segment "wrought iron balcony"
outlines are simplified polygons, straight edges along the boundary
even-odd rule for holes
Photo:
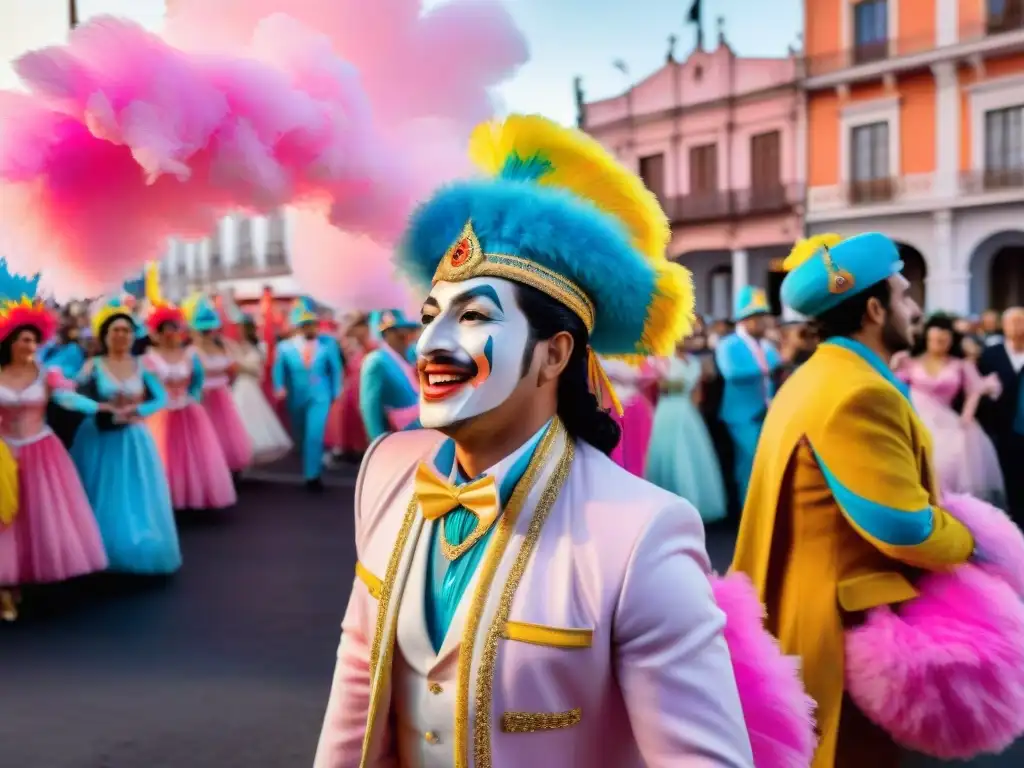
[[[896,194],[898,180],[890,177],[851,181],[846,186],[846,201],[852,205],[876,204],[892,201]]]
[[[723,190],[686,194],[663,200],[664,208],[672,223],[682,225],[731,220],[749,217],[790,213],[797,206],[803,203],[804,186],[800,184],[778,184],[736,190]]]
[[[1011,190],[1024,190],[1024,167],[1019,168],[991,169],[964,172],[961,176],[961,192],[965,194],[979,194],[987,192],[995,192]]]

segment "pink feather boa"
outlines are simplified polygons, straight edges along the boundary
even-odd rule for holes
[[[978,562],[962,565],[950,572],[926,574],[917,585],[920,596],[897,607],[884,606],[871,610],[862,625],[846,633],[846,672],[848,692],[861,710],[905,748],[942,759],[969,759],[981,754],[999,754],[1024,734],[1024,575],[1024,536],[999,509],[967,496],[946,497],[944,506],[974,534]]]
[[[784,656],[776,642],[763,626],[764,610],[750,581],[741,573],[733,573],[712,579],[713,592],[717,603],[726,616],[725,637],[731,656],[742,708],[752,746],[755,768],[806,768],[811,762],[816,744],[813,715],[814,702],[804,691],[797,658]]]

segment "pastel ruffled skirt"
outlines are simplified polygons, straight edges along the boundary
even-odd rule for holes
[[[166,470],[173,508],[179,510],[223,509],[237,504],[237,495],[231,473],[219,441],[207,412],[198,403],[190,403],[182,407],[161,411],[147,421],[161,454]]]
[[[14,448],[17,464],[9,456],[2,459],[3,486],[8,490],[12,484],[7,476],[10,468],[17,467],[18,511],[9,525],[0,524],[0,586],[55,582],[102,570],[107,567],[107,558],[100,532],[86,493],[73,463],[61,441],[52,433],[33,442]],[[9,453],[5,443],[2,451]]]
[[[148,428],[140,423],[109,431],[98,429],[95,417],[88,417],[80,426],[71,450],[71,454],[94,512],[107,553],[110,569],[114,571],[152,575],[173,573],[181,566],[181,554],[165,470],[156,444]]]
[[[287,455],[293,449],[293,444],[276,413],[264,395],[259,383],[252,377],[241,374],[232,385],[232,395],[237,411],[241,416],[252,446],[252,463],[257,465],[271,463]]]
[[[634,475],[644,478],[647,453],[651,437],[653,421],[653,408],[647,398],[642,394],[638,394],[623,404],[623,414],[620,418],[612,411],[613,418],[619,423],[622,433],[619,443],[611,454],[611,459]]]
[[[202,396],[202,406],[210,418],[229,468],[233,472],[243,471],[253,463],[253,445],[228,386],[204,389]]]
[[[713,523],[725,519],[727,508],[726,493],[721,470],[711,437],[700,413],[688,394],[661,394],[655,413],[646,466],[646,480],[687,500],[697,509],[705,523]]]
[[[947,493],[967,494],[1000,507],[1005,504],[1005,484],[998,457],[993,443],[977,422],[963,424],[959,414],[927,395],[911,389],[911,400],[920,418],[930,431],[933,441],[933,458],[937,480],[942,490]]]

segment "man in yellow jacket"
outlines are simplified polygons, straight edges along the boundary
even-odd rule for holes
[[[806,688],[816,702],[820,743],[812,768],[886,768],[899,765],[899,748],[860,713],[844,693],[844,630],[858,623],[867,609],[916,597],[915,577],[923,571],[947,569],[969,559],[974,545],[968,530],[939,506],[932,470],[930,436],[910,405],[907,388],[890,372],[891,355],[911,346],[911,328],[921,311],[908,293],[897,246],[885,235],[870,233],[844,240],[830,234],[799,243],[787,261],[781,297],[787,306],[817,320],[823,342],[811,358],[786,381],[768,411],[755,458],[733,568],[750,576],[767,608],[768,628],[777,636],[785,653],[800,657]]]

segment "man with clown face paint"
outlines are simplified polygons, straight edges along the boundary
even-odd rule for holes
[[[688,329],[693,305],[688,271],[664,259],[668,225],[653,195],[586,136],[537,117],[514,116],[476,129],[470,152],[494,178],[461,182],[442,189],[413,215],[399,258],[399,268],[424,288],[423,331],[417,346],[421,430],[397,432],[375,441],[365,456],[356,490],[357,573],[342,629],[336,672],[315,761],[316,768],[395,765],[405,768],[492,768],[597,766],[668,768],[681,765],[749,768],[755,764],[723,628],[726,618],[714,601],[699,514],[688,503],[628,473],[607,458],[620,434],[605,402],[616,404],[597,355],[665,354]]]

